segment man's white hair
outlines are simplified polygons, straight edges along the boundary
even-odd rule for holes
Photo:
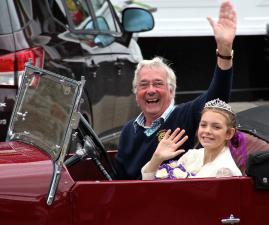
[[[172,90],[173,99],[175,98],[176,86],[176,76],[174,72],[169,65],[165,63],[163,58],[159,57],[156,57],[150,60],[142,60],[137,66],[132,84],[133,86],[133,91],[136,95],[137,89],[137,83],[139,75],[140,72],[142,68],[149,68],[154,69],[158,68],[163,69],[166,71],[167,83],[169,85],[171,92]]]

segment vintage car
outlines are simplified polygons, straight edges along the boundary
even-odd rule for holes
[[[51,225],[72,225],[109,224],[113,225],[174,224],[188,225],[239,224],[245,225],[268,224],[267,218],[269,198],[269,192],[267,182],[268,174],[262,174],[262,182],[258,184],[257,178],[248,176],[236,177],[141,181],[142,180],[115,180],[116,171],[112,160],[116,151],[107,151],[90,125],[80,112],[81,98],[83,87],[85,80],[78,81],[35,67],[28,62],[23,78],[13,112],[6,141],[0,144],[0,225],[22,225],[26,224]],[[248,152],[252,154],[261,150],[269,150],[268,145],[269,136],[268,123],[268,105],[260,108],[254,108],[238,114],[240,128],[248,138]]]

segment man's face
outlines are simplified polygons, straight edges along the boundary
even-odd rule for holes
[[[172,92],[167,83],[167,76],[165,70],[158,68],[147,68],[145,67],[141,69],[138,77],[137,84],[136,100],[138,104],[145,116],[146,120],[146,125],[151,125],[152,121],[160,117],[170,104],[173,97]]]

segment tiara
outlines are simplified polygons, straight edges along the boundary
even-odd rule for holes
[[[224,110],[229,112],[233,114],[235,114],[232,110],[230,105],[223,101],[218,98],[207,102],[204,107],[205,108],[216,108]]]

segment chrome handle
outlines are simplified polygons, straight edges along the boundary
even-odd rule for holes
[[[240,222],[240,218],[235,218],[232,213],[229,218],[223,219],[221,219],[222,224],[232,224],[239,223]]]

